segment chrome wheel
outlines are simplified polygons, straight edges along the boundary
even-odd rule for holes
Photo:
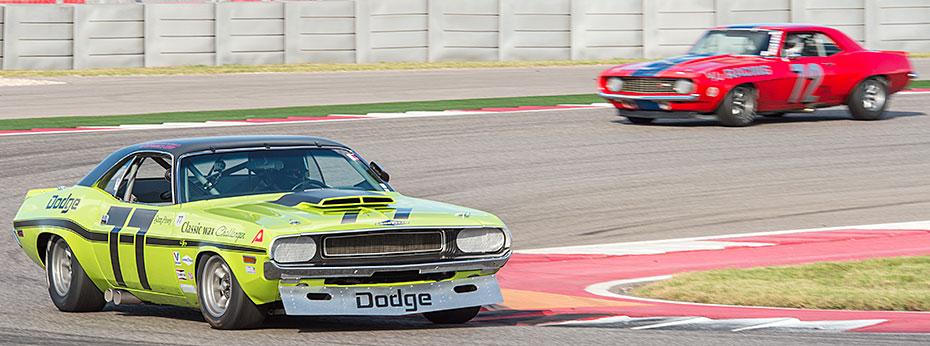
[[[231,293],[232,278],[230,268],[217,256],[209,258],[201,274],[201,281],[204,307],[211,315],[219,317],[225,313],[229,304]]]
[[[733,91],[733,95],[731,101],[731,114],[736,117],[743,118],[751,115],[754,110],[754,98],[750,96],[751,91],[743,87],[738,87]]]
[[[66,296],[70,289],[72,278],[72,255],[71,250],[67,247],[63,241],[59,241],[52,244],[51,257],[48,262],[51,273],[53,279],[51,284],[57,293],[61,296]]]
[[[863,91],[864,91],[862,98],[862,108],[868,111],[876,111],[882,109],[886,100],[886,94],[884,91],[884,86],[876,80],[871,80],[867,81]]]

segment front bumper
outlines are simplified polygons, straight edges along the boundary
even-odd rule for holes
[[[494,274],[476,277],[408,285],[355,287],[283,285],[279,286],[279,292],[287,315],[404,315],[502,303],[503,300],[497,280]]]
[[[372,266],[331,267],[299,266],[289,266],[281,265],[273,261],[265,261],[263,270],[265,279],[269,280],[284,279],[344,278],[349,277],[369,277],[379,272],[417,271],[422,274],[480,270],[482,274],[495,273],[506,264],[513,252],[508,250],[505,254],[497,257],[469,259],[453,261],[396,265]]]
[[[699,98],[699,94],[668,95],[638,95],[616,94],[605,93],[600,91],[596,93],[601,97],[610,100],[625,100],[634,101],[638,100],[653,101],[667,101],[672,102],[695,101]]]

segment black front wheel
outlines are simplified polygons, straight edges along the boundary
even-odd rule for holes
[[[102,293],[88,277],[67,243],[63,238],[55,237],[48,244],[46,251],[46,268],[49,294],[53,302],[60,311],[71,312],[85,312],[100,311],[106,304]]]
[[[752,123],[755,118],[756,99],[754,89],[746,85],[741,85],[732,89],[722,101],[715,112],[719,121],[726,126],[737,127],[746,126]]]
[[[477,306],[473,307],[470,307],[448,310],[429,312],[423,314],[427,320],[437,324],[459,324],[464,323],[474,318],[480,310],[481,306]]]
[[[219,255],[209,255],[199,260],[197,272],[198,299],[202,315],[213,328],[220,329],[247,329],[260,327],[266,316],[266,312],[263,308],[256,306],[244,292],[226,262]]]

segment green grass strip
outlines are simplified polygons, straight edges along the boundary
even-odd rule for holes
[[[536,106],[553,106],[559,104],[587,104],[606,101],[593,94],[472,99],[416,102],[406,102],[336,105],[234,110],[158,113],[130,115],[100,116],[83,116],[13,119],[0,120],[0,130],[25,130],[35,128],[70,128],[82,126],[112,126],[134,124],[157,124],[165,122],[198,122],[214,120],[243,120],[251,118],[285,118],[290,116],[305,117],[315,117],[337,114],[393,113],[411,111],[438,111],[452,109],[475,109],[501,107]]]
[[[912,81],[908,84],[907,89],[930,89],[930,80],[916,80]]]
[[[670,279],[650,284],[633,290],[634,296],[700,303],[818,309],[918,311],[930,311],[930,262],[930,256],[909,257],[881,258],[850,262],[827,262],[788,266],[779,266],[743,269],[730,269],[688,273],[677,275]]]

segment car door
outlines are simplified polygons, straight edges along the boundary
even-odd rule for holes
[[[836,100],[837,67],[831,55],[837,53],[829,47],[837,48],[829,38],[821,33],[814,32],[788,33],[785,43],[784,54],[789,59],[788,66],[789,76],[793,77],[794,81],[790,87],[790,92],[784,104],[793,108],[800,108],[835,102]]]
[[[170,183],[165,172],[170,169],[171,158],[162,154],[140,153],[119,164],[118,170],[103,187],[113,198],[110,202],[101,204],[101,223],[98,227],[109,234],[104,248],[97,251],[98,260],[108,280],[114,287],[123,287],[172,294],[180,294],[171,260],[171,249],[150,246],[147,241],[150,232],[163,224],[168,224],[163,220],[172,220],[177,213],[172,201]]]

